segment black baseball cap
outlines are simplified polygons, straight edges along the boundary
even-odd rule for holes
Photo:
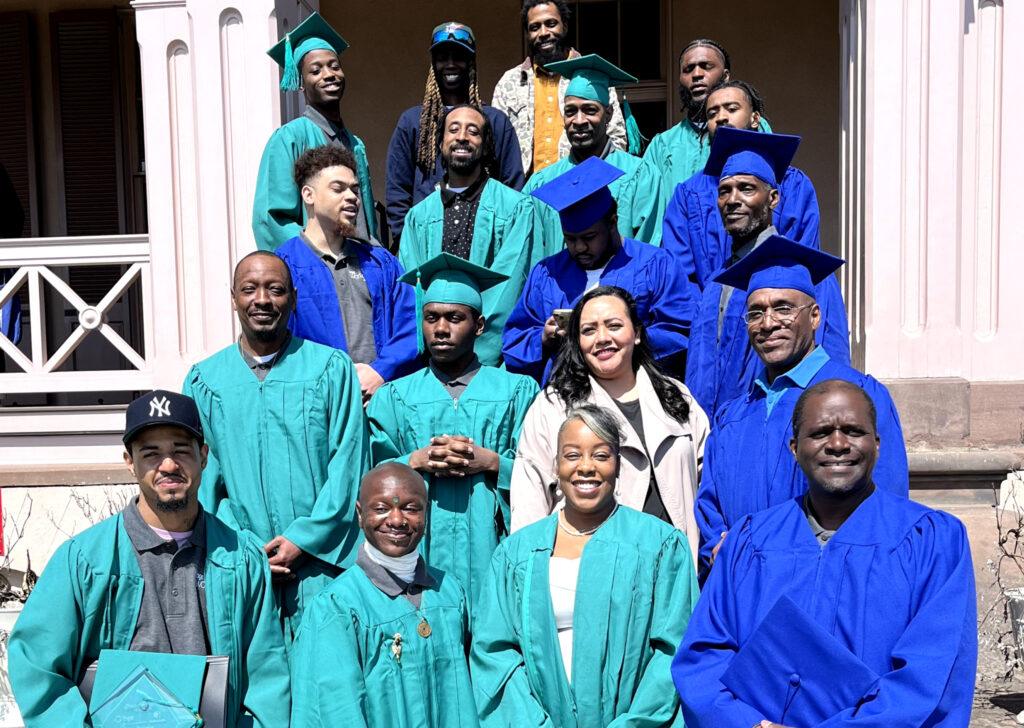
[[[182,394],[165,390],[155,390],[139,397],[129,404],[126,413],[126,424],[123,442],[127,448],[134,437],[145,428],[153,426],[175,426],[183,428],[197,438],[201,445],[205,440],[197,406],[192,398]]]

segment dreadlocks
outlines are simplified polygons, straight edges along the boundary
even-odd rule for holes
[[[435,167],[437,151],[438,125],[445,114],[445,109],[432,65],[427,77],[419,124],[416,161],[418,166],[427,174],[432,173]],[[475,63],[469,67],[469,96],[468,103],[478,108],[482,107],[477,81],[477,75]]]

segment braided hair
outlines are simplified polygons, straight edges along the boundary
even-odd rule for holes
[[[681,62],[686,52],[696,47],[709,47],[714,49],[722,56],[724,68],[731,71],[731,61],[729,55],[722,44],[714,40],[705,38],[700,38],[693,40],[683,48],[679,55],[678,61]]]
[[[435,168],[438,146],[435,141],[438,134],[438,126],[445,112],[445,107],[432,64],[426,82],[419,123],[419,132],[417,144],[416,162],[426,176],[431,174]],[[476,66],[474,61],[469,68],[469,104],[480,109],[482,105],[478,87]]]
[[[635,374],[641,367],[646,371],[660,403],[665,412],[682,424],[687,424],[690,411],[690,406],[685,395],[662,371],[655,361],[650,348],[645,330],[639,318],[636,302],[629,292],[617,286],[601,285],[584,294],[574,307],[567,326],[566,337],[553,367],[545,394],[549,401],[552,392],[558,395],[568,411],[577,406],[586,402],[591,394],[590,371],[579,343],[581,326],[582,310],[589,301],[602,296],[610,296],[620,299],[626,306],[630,319],[640,341],[634,347],[632,357],[632,367]]]
[[[750,83],[737,79],[730,79],[721,81],[711,88],[708,92],[707,98],[717,91],[728,88],[738,88],[745,94],[751,104],[752,110],[762,116],[764,115],[764,101],[762,96]]]

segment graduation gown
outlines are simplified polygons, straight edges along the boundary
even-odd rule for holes
[[[292,669],[294,676],[292,725],[307,728],[345,726],[349,728],[470,728],[478,724],[467,660],[468,634],[468,607],[465,593],[455,578],[431,569],[438,586],[423,591],[419,610],[404,596],[390,597],[373,584],[362,568],[352,568],[340,576],[312,602],[304,617],[293,654]],[[400,660],[391,652],[395,634],[402,635]],[[428,638],[422,638],[416,630],[424,619],[432,629]]]
[[[726,266],[732,254],[732,239],[725,229],[717,203],[718,178],[700,172],[678,185],[664,210],[662,246],[674,256],[688,277],[700,290],[704,290],[710,280],[719,269]],[[772,220],[779,234],[792,240],[816,249],[820,248],[820,214],[815,190],[809,178],[802,171],[790,166],[779,187],[779,203],[773,213]]]
[[[881,447],[872,477],[879,488],[907,498],[909,479],[907,455],[898,412],[886,388],[873,377],[830,359],[804,383],[792,382],[768,415],[766,393],[755,383],[748,393],[729,402],[722,408],[706,445],[704,468],[697,495],[696,514],[702,537],[701,563],[706,566],[722,532],[727,531],[745,515],[758,512],[803,494],[807,488],[807,480],[788,447],[792,432],[792,417],[796,401],[805,390],[822,381],[837,379],[852,382],[865,390],[875,404]]]
[[[483,335],[477,340],[476,352],[482,364],[494,366],[501,362],[501,333],[509,313],[518,299],[530,267],[535,261],[535,209],[530,199],[492,179],[487,179],[480,193],[469,261],[509,276],[508,280],[482,292],[486,326]],[[442,252],[444,211],[440,190],[436,190],[412,208],[407,215],[398,260],[406,271],[417,268]]]
[[[372,310],[372,329],[377,357],[370,365],[386,382],[413,371],[419,367],[416,328],[415,296],[413,287],[398,281],[404,271],[394,256],[380,246],[364,243],[356,246],[361,271],[370,294]],[[346,351],[347,345],[335,284],[331,271],[300,237],[295,237],[283,244],[276,252],[288,264],[298,295],[297,303],[289,322],[289,328],[295,336]]]
[[[46,566],[10,636],[9,665],[11,684],[27,728],[88,726],[88,708],[76,685],[84,670],[104,649],[129,650],[140,613],[144,583],[136,552],[123,523],[123,516],[117,513],[61,544]],[[247,534],[238,533],[207,512],[206,517],[206,558],[204,570],[208,636],[211,654],[228,656],[227,726],[251,725],[242,713],[250,713],[257,727],[272,728],[288,724],[290,695],[287,657],[273,598],[269,568],[260,543]]]
[[[734,290],[727,304],[719,336],[719,310],[722,286],[710,279],[696,302],[689,336],[685,383],[714,423],[719,408],[731,399],[747,393],[762,365],[750,344],[744,319],[747,295],[744,291]],[[836,363],[850,365],[849,331],[845,307],[837,280],[830,275],[815,287],[815,299],[821,310],[821,323],[815,335],[816,344],[822,345]]]
[[[686,349],[690,321],[686,281],[680,275],[671,257],[662,250],[625,237],[620,247],[608,262],[600,278],[600,285],[617,285],[633,294],[655,358],[665,363]],[[543,356],[542,337],[545,322],[555,308],[572,308],[585,291],[587,283],[586,272],[576,264],[566,249],[545,259],[532,269],[519,300],[509,316],[503,336],[503,356],[508,370],[529,374],[539,381],[546,381],[552,362]]]
[[[283,125],[272,134],[264,149],[257,176],[252,218],[253,233],[259,249],[272,251],[301,232],[305,223],[305,213],[299,190],[294,180],[294,164],[306,150],[328,144],[329,140],[317,124],[305,115]],[[359,137],[345,128],[345,145],[355,156],[360,187],[361,209],[368,233],[373,237],[377,236],[372,186],[365,145]]]
[[[242,359],[237,342],[191,367],[181,391],[196,400],[210,452],[199,492],[203,506],[233,527],[253,532],[262,544],[281,534],[311,556],[298,566],[298,579],[278,588],[282,611],[289,622],[289,640],[297,627],[304,605],[337,574],[337,569],[354,563],[355,547],[361,535],[353,514],[360,478],[368,466],[368,447],[360,388],[352,362],[344,352],[293,336],[262,383]]]
[[[418,105],[406,110],[400,117],[388,146],[387,155],[386,190],[386,207],[388,222],[394,239],[399,240],[403,229],[405,216],[411,207],[432,193],[444,175],[440,154],[436,155],[434,168],[428,171],[416,164],[422,106]],[[495,156],[498,169],[498,180],[512,189],[521,190],[525,181],[519,143],[515,130],[504,112],[485,103],[482,108],[490,123],[494,136]]]
[[[659,245],[661,236],[661,222],[663,210],[660,192],[660,179],[653,168],[642,166],[640,158],[619,149],[614,148],[602,159],[626,173],[608,185],[609,189],[617,204],[618,228],[622,237]],[[564,238],[560,218],[555,209],[532,197],[535,201],[541,220],[543,249],[546,256],[555,255],[564,248]],[[563,174],[577,164],[570,155],[532,175],[523,188],[523,193],[527,194]]]
[[[748,728],[765,718],[792,728],[854,726],[878,727],[967,726],[972,705],[977,655],[976,598],[968,539],[964,527],[956,518],[878,489],[862,503],[823,548],[818,545],[797,498],[743,519],[726,540],[671,667],[688,728]],[[814,640],[797,638],[791,624],[775,624],[764,618],[782,597],[788,597],[818,633]],[[832,693],[845,690],[847,677],[864,673],[877,675],[824,713]],[[739,658],[757,663],[757,681],[735,681],[728,671]],[[831,660],[840,664],[844,672],[819,670],[819,664]],[[768,634],[751,637],[764,620]],[[782,636],[783,648],[771,647]]]
[[[494,554],[485,592],[474,615],[471,671],[482,726],[543,726],[549,728],[588,728],[592,726],[683,726],[678,700],[671,687],[669,665],[698,595],[690,552],[681,533],[654,517],[621,505],[586,544],[581,559],[573,626],[572,684],[568,682],[559,646],[549,589],[549,568],[557,527],[557,513],[510,536]]]
[[[537,384],[530,378],[483,365],[476,373],[457,401],[452,398],[433,372],[427,368],[384,385],[374,394],[367,408],[373,465],[393,460],[407,464],[411,453],[429,444],[431,437],[446,434],[457,434],[472,438],[473,443],[498,452],[500,464],[498,475],[483,473],[455,478],[424,474],[430,499],[430,512],[427,530],[420,547],[426,562],[461,581],[475,605],[491,554],[509,529],[509,488],[519,432],[526,413],[538,390]]]

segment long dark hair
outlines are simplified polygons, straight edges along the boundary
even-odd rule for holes
[[[552,370],[546,394],[550,400],[550,391],[554,391],[561,399],[568,412],[572,408],[587,401],[591,393],[590,371],[579,343],[582,311],[587,302],[602,296],[612,296],[624,302],[639,340],[633,351],[632,367],[635,374],[641,367],[647,372],[662,407],[667,413],[682,424],[687,424],[690,408],[687,399],[673,382],[663,373],[654,360],[644,328],[639,318],[635,300],[628,291],[616,286],[601,285],[585,293],[574,307],[568,323],[566,337]]]
[[[493,178],[497,177],[497,168],[494,133],[489,119],[481,106],[471,103],[457,104],[444,112],[441,116],[435,131],[435,147],[440,152],[447,124],[447,118],[452,112],[464,108],[470,108],[479,113],[483,120],[481,128],[482,145],[480,162],[484,173]],[[442,166],[447,170],[442,156]]]

